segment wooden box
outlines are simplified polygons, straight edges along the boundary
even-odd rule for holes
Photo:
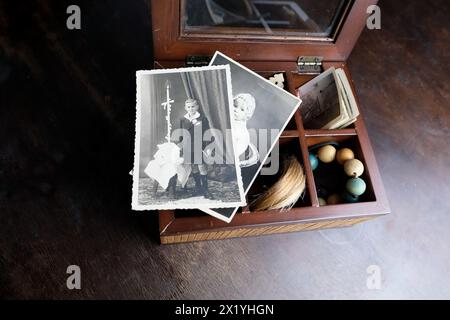
[[[280,149],[288,148],[297,155],[304,167],[307,179],[305,199],[286,212],[273,211],[250,212],[248,208],[243,208],[234,217],[230,223],[225,223],[198,210],[167,210],[159,212],[160,242],[164,244],[251,236],[349,226],[389,213],[390,209],[364,122],[362,113],[352,127],[339,130],[307,130],[303,127],[301,115],[298,110],[279,139]],[[344,68],[350,81],[351,77],[346,66],[346,61],[366,23],[368,7],[378,2],[373,0],[340,1],[283,1],[291,4],[294,12],[298,10],[293,3],[307,4],[320,20],[321,12],[329,16],[332,9],[333,21],[326,33],[321,31],[320,27],[309,19],[301,31],[279,27],[275,32],[256,28],[190,25],[184,10],[188,10],[187,6],[199,0],[152,0],[152,14],[155,68],[168,68],[185,66],[187,56],[212,56],[216,50],[220,51],[264,76],[276,73],[283,72],[286,80],[285,88],[295,94],[298,87],[312,79],[315,75],[302,74],[298,67],[297,60],[300,56],[323,57],[323,70],[331,66]],[[308,147],[317,143],[327,141],[338,141],[351,147],[365,166],[363,177],[368,187],[362,202],[347,204],[330,205],[319,207],[315,178],[309,162]],[[251,5],[254,9],[256,4],[274,3],[273,1],[242,0],[245,5]],[[255,184],[264,183],[265,176],[260,176],[255,180]],[[202,0],[208,5],[218,5],[215,1]],[[361,114],[365,107],[357,103]]]

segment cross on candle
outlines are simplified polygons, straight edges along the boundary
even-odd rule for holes
[[[161,104],[167,112],[166,116],[167,126],[167,132],[166,139],[169,144],[171,141],[171,123],[170,119],[171,107],[171,103],[173,103],[175,101],[170,99],[170,83],[167,79],[166,84],[166,101]]]

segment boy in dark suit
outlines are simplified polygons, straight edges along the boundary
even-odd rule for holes
[[[195,182],[195,189],[194,196],[202,195],[212,200],[213,198],[208,189],[207,165],[203,162],[203,151],[207,144],[203,139],[203,136],[206,131],[210,129],[209,123],[206,117],[199,112],[199,105],[197,100],[189,98],[185,102],[185,107],[186,113],[180,121],[180,128],[185,130],[189,133],[190,139],[181,139],[180,143],[184,160],[184,164],[190,164]]]

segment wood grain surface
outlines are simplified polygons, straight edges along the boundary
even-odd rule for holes
[[[348,62],[391,207],[392,214],[348,228],[162,246],[158,244],[158,222],[156,214],[131,212],[131,171],[133,161],[135,110],[135,70],[151,68],[153,63],[150,1],[76,1],[82,12],[82,30],[72,32],[66,28],[66,8],[72,2],[39,0],[32,2],[0,2],[0,298],[87,299],[224,299],[405,298],[450,298],[450,224],[449,179],[450,139],[449,78],[449,2],[441,0],[399,2],[392,0],[381,0],[382,30],[364,30]],[[66,268],[73,263],[81,268],[81,290],[68,290]],[[369,290],[366,285],[370,265],[379,265],[382,277],[381,290]]]

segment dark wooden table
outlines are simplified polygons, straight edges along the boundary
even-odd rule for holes
[[[152,68],[152,45],[149,1],[76,1],[82,11],[82,30],[71,31],[66,28],[66,8],[72,1],[41,1],[31,2],[0,1],[0,298],[97,298],[222,299],[245,298],[259,299],[272,298],[450,298],[450,147],[449,26],[450,6],[446,0],[416,1],[381,1],[382,29],[374,31],[365,30],[352,54],[349,63],[393,213],[388,216],[347,229],[320,231],[168,246],[157,244],[157,216],[152,213],[137,213],[130,210],[131,186],[135,115],[135,70]],[[66,267],[73,264],[81,266],[82,290],[68,290],[66,286]],[[382,276],[381,290],[370,290],[366,285],[370,265],[378,266]]]

